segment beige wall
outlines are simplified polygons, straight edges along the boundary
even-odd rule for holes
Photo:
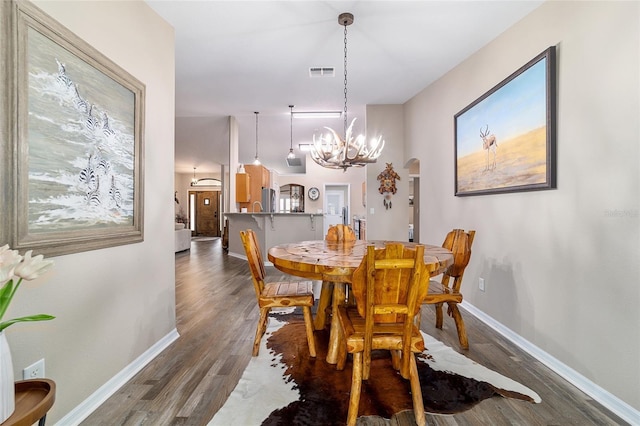
[[[375,164],[367,165],[367,239],[378,240],[385,240],[408,241],[409,191],[409,170],[404,167],[405,162],[403,153],[404,149],[403,105],[367,105],[367,137],[370,138],[382,135],[385,142],[385,148]],[[387,163],[391,163],[393,168],[400,177],[396,182],[397,193],[391,195],[391,208],[387,209],[383,203],[384,197],[379,191],[380,181],[376,180],[380,173],[384,171]]]
[[[339,182],[352,182],[352,206],[360,204],[360,182],[368,180],[368,205],[377,209],[372,222],[402,223],[401,235],[405,235],[407,182],[402,163],[412,157],[421,159],[422,241],[438,243],[452,226],[477,229],[472,259],[465,278],[465,299],[503,324],[634,407],[640,410],[640,325],[639,216],[639,57],[638,2],[549,2],[404,105],[404,128],[389,120],[381,130],[388,142],[405,140],[405,155],[400,158],[387,149],[380,162],[391,161],[403,180],[392,210],[379,214],[382,203],[375,178],[385,165],[334,174]],[[57,257],[54,270],[46,279],[21,288],[10,313],[19,316],[43,311],[59,317],[51,323],[15,325],[8,330],[17,377],[25,366],[45,357],[47,374],[59,384],[57,399],[48,419],[53,424],[175,327],[173,229],[173,172],[174,128],[174,31],[142,2],[41,2],[41,8],[146,84],[145,205],[145,239],[143,243]],[[453,115],[549,45],[558,45],[558,190],[553,191],[458,198],[453,196]],[[399,105],[369,108],[367,134],[372,133],[375,113],[403,119]],[[325,177],[306,177],[302,185],[322,187]],[[487,292],[477,292],[478,276],[486,279]],[[398,214],[402,220],[388,220]]]
[[[45,359],[46,375],[57,382],[56,402],[46,418],[53,425],[153,345],[175,329],[173,200],[174,70],[174,31],[142,1],[114,2],[60,2],[42,1],[38,6],[146,85],[145,147],[144,178],[144,242],[52,258],[56,261],[53,271],[45,278],[21,287],[8,315],[17,316],[44,312],[57,316],[53,322],[15,325],[6,330],[12,351],[15,377],[22,378],[22,369],[41,358]]]
[[[452,227],[476,228],[472,259],[465,275],[465,300],[549,354],[636,409],[640,409],[640,252],[639,99],[640,95],[639,2],[572,2],[552,1],[546,3],[405,104],[406,158],[415,157],[421,159],[422,241],[440,241]],[[558,190],[455,198],[453,176],[453,115],[549,46],[557,45],[558,71]],[[485,278],[487,292],[478,292],[478,277]]]

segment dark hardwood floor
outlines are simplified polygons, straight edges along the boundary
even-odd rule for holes
[[[206,425],[233,389],[250,358],[258,311],[246,262],[223,254],[221,239],[211,241],[193,241],[190,251],[176,253],[176,297],[177,327],[180,337],[84,421],[82,425]],[[471,410],[452,416],[427,416],[428,425],[610,425],[627,424],[462,309],[470,344],[470,350],[461,352],[481,364],[528,386],[541,396],[542,403],[534,404],[498,397],[485,400]],[[455,326],[451,318],[446,317],[443,330],[434,329],[434,311],[428,306],[422,315],[421,329],[459,351]],[[398,424],[415,424],[411,415],[400,417]],[[267,267],[270,278],[275,279],[283,275],[272,267]]]

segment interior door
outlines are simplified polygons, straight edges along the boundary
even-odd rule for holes
[[[198,191],[196,194],[195,216],[196,220],[195,235],[201,236],[218,237],[220,236],[219,218],[219,191]]]
[[[324,189],[324,234],[326,236],[329,226],[339,224],[350,224],[349,215],[350,207],[349,202],[350,198],[349,193],[349,184],[341,184],[331,185],[325,184]]]

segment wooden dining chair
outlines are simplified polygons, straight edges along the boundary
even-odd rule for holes
[[[475,235],[475,230],[471,230],[467,232],[461,229],[454,229],[448,233],[442,246],[453,252],[454,258],[454,263],[443,273],[440,281],[431,280],[429,287],[429,291],[423,303],[428,304],[434,304],[436,311],[436,328],[442,329],[443,325],[443,304],[447,303],[447,313],[454,319],[461,347],[464,349],[469,349],[468,339],[463,319],[457,305],[462,302],[463,296],[460,290],[465,269],[469,262],[471,254],[471,248]],[[450,286],[451,278],[453,281]]]
[[[311,281],[277,282],[265,282],[266,273],[263,259],[255,233],[251,230],[240,231],[241,239],[247,256],[258,304],[260,311],[260,315],[253,346],[253,356],[257,356],[259,352],[260,342],[266,330],[268,315],[271,309],[275,307],[302,307],[310,355],[315,358],[316,354],[311,308],[314,304],[314,298]]]
[[[317,330],[322,330],[326,326],[327,320],[327,311],[331,308],[331,304],[333,295],[334,284],[323,280],[316,315],[314,322],[314,328]],[[356,242],[355,232],[350,226],[342,224],[338,224],[336,225],[331,225],[328,230],[325,239],[328,242],[343,243]]]
[[[355,231],[348,225],[340,224],[335,225],[331,225],[329,228],[325,237],[325,241],[342,242],[356,241]]]
[[[353,275],[352,286],[356,302],[355,309],[344,305],[338,308],[341,348],[337,367],[340,371],[345,366],[347,352],[353,354],[353,368],[351,390],[347,421],[347,425],[355,425],[358,414],[362,380],[368,380],[370,372],[372,350],[391,350],[392,364],[404,379],[409,379],[416,421],[418,425],[426,425],[422,395],[414,353],[421,353],[424,349],[424,341],[419,329],[413,321],[420,308],[420,302],[427,294],[429,282],[429,272],[424,263],[424,245],[417,245],[413,250],[400,243],[387,243],[384,249],[377,249],[373,246],[368,246],[364,259]]]

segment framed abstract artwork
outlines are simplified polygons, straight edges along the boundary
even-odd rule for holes
[[[462,196],[551,189],[556,188],[556,82],[555,47],[551,46],[454,116],[455,138],[455,196]]]
[[[2,98],[7,100],[2,119],[2,192],[11,203],[2,207],[2,241],[21,251],[32,249],[35,253],[53,256],[143,241],[143,139],[145,86],[135,78],[29,2],[13,1],[1,4],[2,22],[8,23],[2,30]]]

